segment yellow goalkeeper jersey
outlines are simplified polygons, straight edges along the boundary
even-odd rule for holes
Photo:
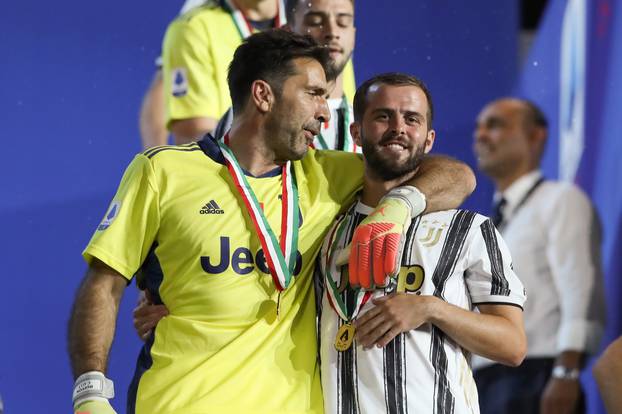
[[[363,162],[359,156],[343,152],[311,150],[302,160],[293,162],[298,186],[300,228],[295,276],[289,287],[278,296],[257,235],[245,206],[225,165],[219,148],[211,138],[182,146],[156,147],[137,155],[126,171],[113,201],[83,254],[87,263],[96,257],[129,279],[138,273],[144,285],[168,307],[171,314],[161,320],[142,354],[128,410],[138,413],[318,413],[323,412],[318,363],[316,359],[315,308],[312,278],[314,260],[326,231],[343,206],[349,204],[362,183]],[[281,169],[258,177],[246,176],[277,236],[281,228]],[[279,300],[279,315],[275,312]]]

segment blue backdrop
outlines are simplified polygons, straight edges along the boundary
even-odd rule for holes
[[[550,140],[544,160],[543,168],[546,175],[574,181],[583,188],[593,201],[602,221],[603,233],[602,255],[604,268],[607,305],[607,327],[603,347],[622,333],[622,284],[620,278],[622,267],[620,252],[622,248],[622,193],[620,187],[622,180],[622,150],[620,118],[622,101],[622,0],[552,0],[549,5],[531,53],[516,88],[517,93],[540,103],[551,121]],[[588,371],[582,378],[588,391],[591,413],[605,413],[598,396],[596,386]]]
[[[182,1],[155,4],[144,0],[129,2],[38,2],[26,0],[0,3],[0,116],[4,149],[0,166],[0,219],[3,224],[1,243],[3,271],[0,305],[2,336],[0,340],[0,392],[9,413],[46,412],[70,412],[72,381],[66,349],[66,326],[73,295],[86,268],[79,255],[106,209],[126,165],[140,148],[136,118],[142,95],[150,81],[166,23],[177,13]],[[381,2],[360,2],[357,12],[358,39],[355,64],[359,81],[380,71],[404,71],[418,75],[427,82],[435,98],[437,139],[435,149],[473,163],[471,146],[474,117],[487,101],[512,92],[518,78],[516,56],[518,16],[517,3],[486,0],[474,2],[393,0],[390,7]],[[112,402],[121,414],[124,410],[125,395],[140,344],[131,327],[131,312],[136,296],[133,286],[123,300],[109,366],[109,376],[115,380],[117,396]],[[614,178],[601,182],[603,174],[592,166],[604,166],[598,153],[590,164],[582,167],[593,186],[592,196],[613,193]],[[467,207],[486,212],[492,192],[490,182],[480,176],[478,191],[467,203]],[[616,219],[609,232],[607,248],[610,271],[616,271],[613,235],[620,225]],[[613,206],[600,205],[602,216],[619,217],[620,195]],[[612,108],[620,104],[619,87],[617,94],[603,93],[602,105]],[[602,115],[601,131],[613,131],[613,111]],[[538,51],[546,56],[548,47],[556,48],[553,41],[538,40]],[[599,151],[608,153],[619,144],[603,140]],[[551,7],[547,21],[556,19]],[[620,166],[610,166],[620,177]],[[610,32],[608,43],[616,37]],[[616,64],[619,72],[620,54]]]

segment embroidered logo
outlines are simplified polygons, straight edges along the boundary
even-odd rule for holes
[[[98,231],[102,231],[107,229],[118,215],[119,211],[121,207],[121,202],[119,201],[113,200],[108,209],[106,214],[104,218],[97,228]]]
[[[206,204],[200,209],[199,213],[202,214],[224,214],[224,210],[220,208],[220,207],[216,202],[215,200],[212,200]]]
[[[182,97],[186,95],[188,91],[188,81],[186,72],[186,68],[174,68],[172,71],[172,95],[176,97]]]
[[[427,229],[427,233],[424,237],[419,239],[423,246],[427,247],[431,247],[437,244],[441,237],[443,231],[447,226],[447,224],[438,222],[436,220],[430,223],[426,219],[421,223],[423,229]]]

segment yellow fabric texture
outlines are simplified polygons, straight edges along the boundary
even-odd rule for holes
[[[114,213],[108,212],[83,254],[88,263],[94,256],[130,279],[140,268],[153,245],[164,276],[158,292],[171,313],[157,325],[151,353],[153,364],[140,379],[136,413],[321,413],[323,409],[316,352],[315,309],[312,277],[315,258],[325,234],[335,216],[352,201],[362,182],[363,163],[358,155],[333,151],[311,151],[300,161],[294,162],[302,219],[298,247],[301,257],[300,271],[280,297],[280,314],[276,315],[277,292],[270,274],[261,270],[261,245],[242,200],[226,167],[207,156],[197,143],[184,146],[157,147],[136,156],[126,171],[113,201]],[[260,178],[247,177],[277,237],[281,228],[281,179],[279,175]]]

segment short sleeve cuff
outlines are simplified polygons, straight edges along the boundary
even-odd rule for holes
[[[135,271],[131,269],[127,266],[123,264],[118,260],[106,252],[93,245],[89,245],[83,252],[82,255],[86,263],[90,265],[94,258],[99,260],[119,273],[129,281],[134,277]]]
[[[525,296],[511,293],[509,296],[497,295],[472,295],[471,298],[473,305],[496,304],[504,304],[516,306],[522,309],[526,300]]]

